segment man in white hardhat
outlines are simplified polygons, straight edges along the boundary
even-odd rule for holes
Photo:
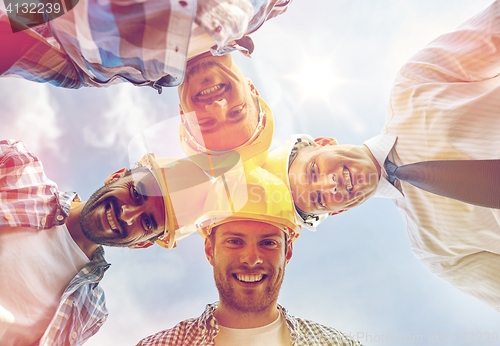
[[[269,154],[274,162],[265,167],[279,165],[288,172],[287,177],[296,206],[305,219],[315,220],[331,213],[339,213],[361,204],[371,196],[391,198],[404,218],[413,253],[430,272],[457,288],[500,311],[500,210],[498,206],[500,191],[500,123],[498,113],[500,108],[499,43],[497,38],[500,33],[500,1],[495,1],[491,6],[451,32],[439,37],[411,58],[400,70],[393,87],[385,126],[381,134],[359,145],[339,145],[334,138],[295,138],[281,149],[282,155]],[[454,171],[434,171],[433,176],[444,175],[440,183],[445,187],[471,164],[474,168],[457,188],[468,188],[470,192],[457,199],[453,194],[431,193],[398,175],[398,171],[430,161],[444,166],[460,163]],[[474,202],[468,200],[477,188],[485,191]]]
[[[360,345],[348,336],[335,329],[307,320],[290,315],[286,309],[277,302],[286,267],[292,257],[293,243],[300,234],[300,227],[296,222],[295,213],[289,190],[282,181],[260,167],[252,167],[246,166],[245,169],[236,169],[225,174],[213,185],[205,203],[204,214],[195,222],[199,232],[205,239],[205,252],[208,260],[214,269],[214,277],[219,296],[219,302],[208,305],[200,317],[183,321],[171,328],[150,336],[140,341],[138,345],[144,346],[155,345],[257,345]]]
[[[180,160],[167,160],[146,155],[139,167],[131,170],[120,169],[105,179],[104,186],[97,190],[87,202],[82,202],[75,193],[62,193],[57,190],[57,185],[46,177],[40,160],[20,141],[2,140],[0,146],[0,239],[2,246],[0,253],[0,341],[1,346],[26,345],[80,345],[97,332],[108,316],[103,289],[98,285],[109,265],[104,258],[104,251],[101,245],[134,248],[148,247],[155,242],[166,248],[175,247],[177,231],[195,220],[196,215],[201,213],[210,183],[204,172],[191,162]]]

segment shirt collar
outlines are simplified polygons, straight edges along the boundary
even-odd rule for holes
[[[215,338],[219,331],[219,326],[214,314],[219,304],[220,303],[216,302],[215,303],[207,305],[205,310],[198,320],[198,327],[202,329],[207,329],[210,333],[210,330],[215,330],[215,335],[212,336]],[[290,316],[286,308],[285,308],[277,302],[277,308],[280,313],[284,316],[287,323],[288,327],[292,332],[296,332],[299,328],[298,323],[295,319]]]
[[[369,149],[381,168],[381,177],[376,191],[374,196],[384,198],[401,198],[405,196],[393,185],[388,181],[388,177],[384,163],[389,154],[396,142],[397,136],[385,134],[381,134],[370,139],[364,142],[364,145]]]

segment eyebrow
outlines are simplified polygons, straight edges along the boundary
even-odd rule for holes
[[[220,235],[223,237],[229,237],[234,236],[243,238],[244,237],[247,235],[248,235],[248,233],[234,232],[227,232],[229,233],[224,233]],[[281,233],[269,233],[270,234],[265,234],[259,237],[262,239],[267,238],[280,237]],[[280,229],[281,232],[283,232],[284,231]]]

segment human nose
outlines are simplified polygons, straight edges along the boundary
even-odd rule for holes
[[[246,264],[250,266],[254,266],[262,263],[263,261],[260,253],[257,244],[247,244],[243,250],[243,252],[240,258],[241,263]]]
[[[228,108],[226,99],[222,98],[221,100],[217,100],[209,104],[205,105],[205,110],[210,113],[219,118],[225,117]]]
[[[139,207],[124,205],[121,207],[122,211],[120,216],[121,220],[128,224],[127,225],[131,226],[134,222],[141,214],[140,208]]]
[[[317,181],[318,184],[320,189],[325,192],[330,192],[334,194],[337,192],[337,180],[335,174],[330,173],[332,174],[322,174]]]

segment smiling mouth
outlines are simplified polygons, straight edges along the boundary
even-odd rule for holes
[[[347,192],[352,192],[353,187],[352,183],[351,174],[348,168],[344,166],[343,171],[343,175]]]
[[[193,101],[197,102],[212,103],[223,95],[229,90],[229,86],[225,84],[217,84],[217,85],[206,88],[196,94]]]
[[[224,87],[224,84],[220,84],[213,86],[203,90],[199,92],[196,96],[205,96],[211,93],[216,92]]]
[[[116,233],[120,233],[120,228],[116,224],[113,219],[112,215],[113,211],[110,203],[106,207],[106,217],[112,231]]]
[[[249,283],[253,283],[262,281],[266,276],[267,275],[261,274],[233,274],[234,277],[238,280],[242,282]]]

